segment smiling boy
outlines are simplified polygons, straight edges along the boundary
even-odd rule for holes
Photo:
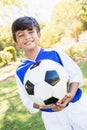
[[[40,27],[36,19],[31,17],[25,16],[26,17],[21,17],[15,20],[12,25],[12,32],[15,43],[19,48],[22,48],[25,54],[26,58],[21,65],[17,68],[16,72],[16,76],[19,92],[23,103],[28,110],[32,113],[37,112],[39,109],[42,113],[42,117],[46,130],[87,130],[87,122],[86,124],[87,118],[87,103],[84,103],[81,98],[82,92],[80,88],[79,89],[80,82],[81,84],[83,80],[82,75],[82,73],[80,69],[74,61],[68,56],[64,53],[59,50],[50,48],[50,49],[39,48],[38,44],[41,36],[40,31]],[[67,72],[69,76],[69,82],[70,80],[69,88],[67,93],[61,101],[56,103],[57,104],[52,104],[48,106],[45,106],[34,103],[29,97],[24,87],[24,77],[29,67],[36,62],[45,59],[49,59],[54,61],[60,64],[64,67]]]

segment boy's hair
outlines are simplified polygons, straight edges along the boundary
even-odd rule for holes
[[[21,17],[15,20],[12,25],[12,33],[14,41],[16,42],[16,38],[15,33],[16,32],[20,30],[26,30],[24,29],[31,30],[35,27],[38,34],[39,31],[40,33],[40,27],[36,19],[32,17],[24,16],[25,17]]]

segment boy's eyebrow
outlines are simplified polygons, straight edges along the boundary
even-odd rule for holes
[[[19,34],[23,32],[23,31],[24,30],[20,30],[16,32]]]
[[[19,30],[15,32],[18,34],[23,33],[24,30]],[[26,30],[30,31],[33,31],[33,28],[29,28]]]
[[[33,30],[34,28],[35,27],[31,26],[26,29],[28,30]]]

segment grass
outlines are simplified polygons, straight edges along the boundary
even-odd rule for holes
[[[87,101],[87,61],[85,62],[79,63],[79,65],[83,73],[84,81],[84,82],[81,87],[81,88],[83,91],[84,96],[84,100]]]
[[[20,97],[18,93],[18,90],[16,86],[16,82],[14,77],[12,77],[7,80],[3,82],[0,82],[0,130],[45,130],[40,114],[41,114],[40,112],[31,115],[28,110],[24,107],[21,101]],[[84,63],[79,63],[79,65],[83,72],[84,79],[84,83],[81,87],[83,91],[84,95],[85,94],[87,93],[87,62],[82,62]]]
[[[1,82],[0,85],[0,130],[45,130],[44,127],[42,120],[40,116],[41,113],[39,112],[35,114],[33,114],[31,115],[27,109],[22,105],[21,100],[19,96],[18,91],[16,86],[16,82],[14,78],[14,77],[4,82]]]
[[[84,81],[84,83],[81,87],[83,91],[84,94],[87,94],[87,61],[85,62],[83,62],[79,63],[79,65],[83,73]]]

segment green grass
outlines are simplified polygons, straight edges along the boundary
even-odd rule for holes
[[[42,120],[40,116],[41,113],[39,112],[35,114],[33,114],[31,115],[27,109],[23,106],[20,98],[18,92],[16,85],[16,81],[15,81],[14,77],[11,79],[0,83],[0,130],[45,130],[44,127]]]
[[[84,81],[83,85],[81,87],[83,91],[84,94],[87,94],[87,62],[81,62],[83,63],[79,63],[79,65],[83,73]]]
[[[18,93],[18,88],[17,90],[16,82],[14,77],[13,77],[6,80],[5,81],[0,83],[0,130],[45,130],[40,114],[41,114],[40,112],[31,115],[28,110],[24,107],[21,101],[20,97]],[[79,65],[83,72],[84,79],[84,83],[81,87],[83,91],[84,94],[87,93],[87,62],[83,62],[85,63],[79,63]]]

